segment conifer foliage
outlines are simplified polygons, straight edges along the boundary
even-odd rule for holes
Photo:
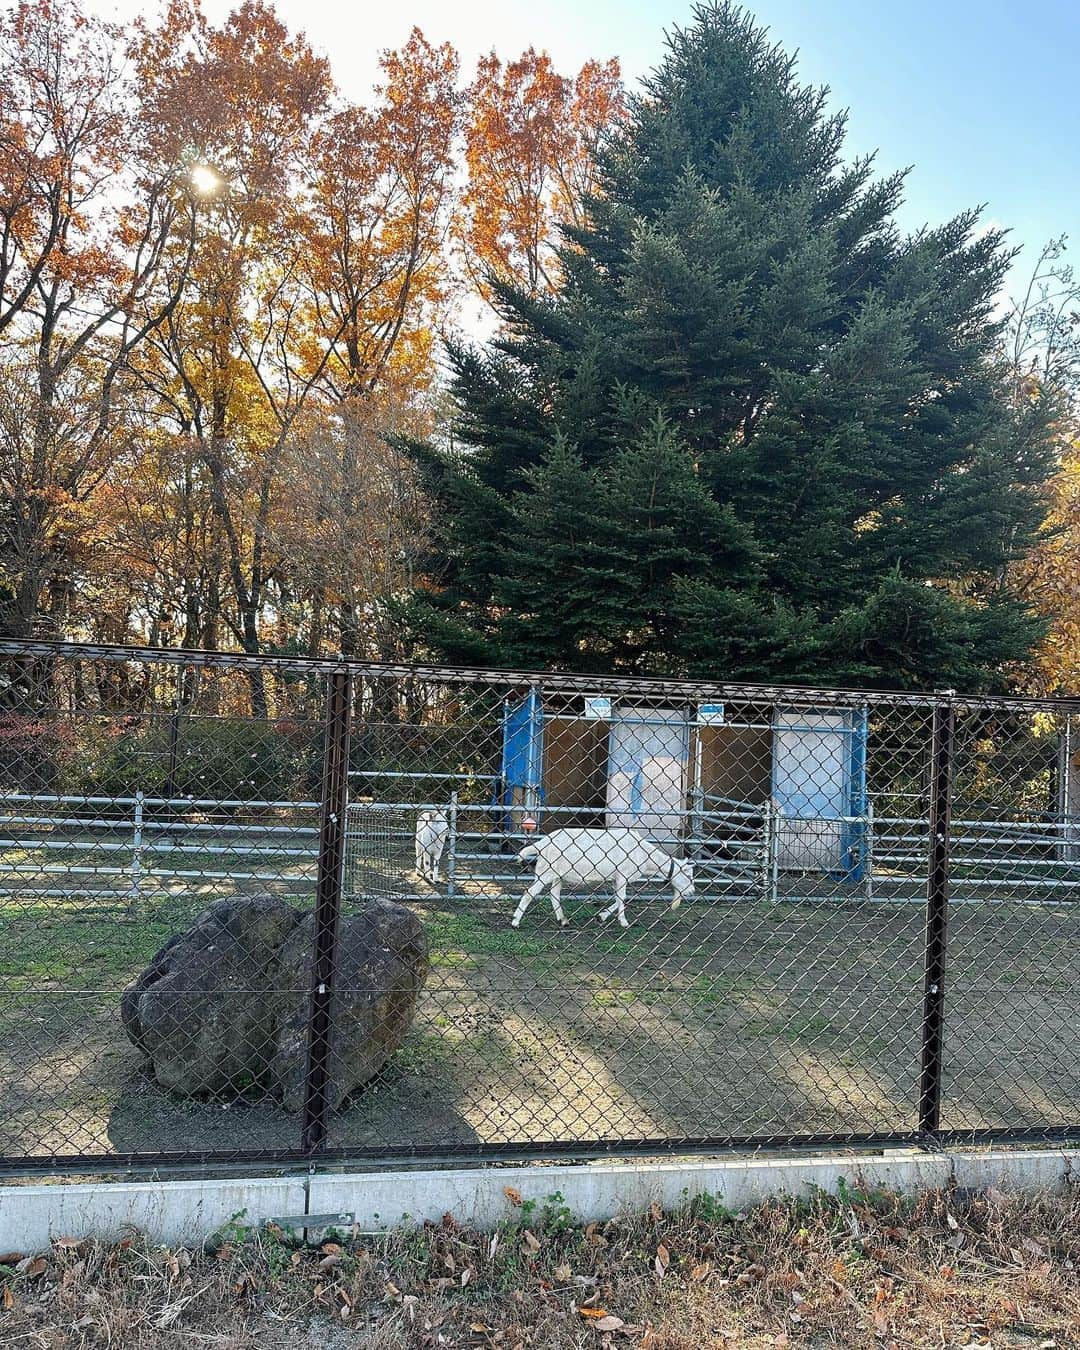
[[[904,175],[877,176],[869,159],[844,160],[845,116],[827,111],[827,91],[800,84],[794,63],[739,6],[721,0],[698,7],[603,149],[584,224],[565,228],[558,264],[565,284],[549,297],[493,279],[503,327],[487,347],[452,349],[459,430],[453,448],[413,447],[436,503],[430,585],[414,602],[412,620],[442,656],[529,665],[896,685],[998,686],[1039,637],[1039,623],[1007,588],[1010,562],[1029,548],[1043,516],[1051,450],[1045,419],[1017,415],[1000,362],[995,301],[1011,256],[1000,231],[979,228],[976,211],[905,238],[893,222]]]

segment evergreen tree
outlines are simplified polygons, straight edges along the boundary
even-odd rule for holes
[[[435,547],[441,584],[426,602],[428,638],[451,656],[446,626],[488,659],[755,678],[972,686],[999,684],[1036,639],[1040,625],[1005,587],[1008,562],[1028,547],[1040,522],[1051,451],[1044,418],[1015,415],[1000,365],[994,304],[1010,258],[999,231],[977,232],[975,212],[903,239],[892,220],[903,176],[874,179],[870,160],[843,163],[844,117],[826,114],[826,92],[798,84],[793,63],[736,4],[700,5],[633,106],[630,122],[605,152],[586,227],[569,233],[561,256],[567,283],[557,297],[540,300],[500,287],[504,331],[485,349],[452,351],[461,435],[470,450],[454,462],[421,450],[439,506]]]
[[[538,467],[524,472],[524,486],[512,498],[511,517],[492,582],[492,594],[502,616],[499,630],[501,655],[516,665],[586,670],[610,663],[611,648],[625,622],[629,558],[609,531],[602,483],[596,471],[587,467],[576,449],[557,436]]]

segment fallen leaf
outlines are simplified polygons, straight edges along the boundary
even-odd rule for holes
[[[470,1331],[476,1334],[483,1334],[488,1332],[492,1329],[484,1324],[476,1322],[470,1324]]]
[[[54,1246],[60,1250],[77,1250],[83,1245],[83,1241],[73,1237],[67,1236],[63,1236],[54,1240]]]
[[[530,1253],[535,1254],[541,1250],[541,1244],[531,1230],[527,1229],[523,1233],[523,1245]]]
[[[555,1269],[554,1274],[555,1279],[562,1283],[568,1283],[572,1278],[572,1270],[568,1263],[562,1263]]]
[[[707,1262],[702,1264],[697,1264],[692,1267],[690,1274],[690,1278],[692,1282],[700,1282],[706,1278],[711,1268],[711,1264]]]
[[[331,1270],[342,1262],[342,1257],[340,1252],[327,1254],[319,1262],[317,1268],[318,1272],[324,1274]]]
[[[875,1334],[879,1337],[884,1337],[888,1331],[888,1319],[886,1314],[882,1308],[877,1308],[874,1313],[873,1322]]]
[[[47,1261],[42,1257],[33,1258],[27,1257],[17,1264],[16,1271],[31,1280],[39,1277],[47,1268]]]
[[[957,1231],[960,1226],[958,1222],[951,1212],[946,1211],[946,1220],[950,1229]]]
[[[5,1311],[9,1311],[15,1306],[15,1299],[9,1285],[4,1284],[2,1292],[2,1305]]]
[[[461,1271],[460,1282],[461,1286],[464,1287],[470,1282],[472,1276],[472,1272],[471,1268],[466,1268]]]
[[[654,1265],[658,1277],[663,1278],[670,1264],[670,1253],[664,1244],[660,1243],[657,1248]]]
[[[607,1315],[593,1322],[592,1325],[595,1330],[599,1332],[616,1332],[622,1330],[625,1326],[623,1319],[613,1315]]]
[[[650,1207],[650,1216],[655,1223],[659,1223],[663,1217],[661,1208],[658,1203],[654,1201]]]
[[[520,1192],[517,1188],[507,1185],[504,1189],[504,1194],[513,1206],[521,1206],[523,1202]]]
[[[592,1307],[586,1305],[578,1306],[578,1313],[586,1318],[597,1319],[608,1316],[607,1310],[602,1308]]]

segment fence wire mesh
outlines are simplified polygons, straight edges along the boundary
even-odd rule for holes
[[[1061,1138],[1077,1134],[1080,838],[1080,722],[1069,704],[349,664],[5,641],[0,647],[0,1153],[6,1166],[414,1155],[453,1157],[994,1138]]]

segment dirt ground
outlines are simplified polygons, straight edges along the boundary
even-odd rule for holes
[[[678,1213],[629,1216],[580,1228],[555,1194],[542,1206],[517,1205],[508,1191],[506,1217],[493,1232],[468,1232],[448,1214],[440,1225],[378,1237],[340,1233],[318,1246],[302,1247],[279,1229],[250,1230],[235,1222],[198,1249],[157,1249],[133,1234],[118,1243],[85,1242],[60,1235],[45,1253],[0,1253],[0,1344],[50,1350],[88,1350],[107,1345],[132,1350],[173,1350],[208,1344],[226,1350],[497,1350],[760,1350],[764,1347],[841,1347],[1064,1350],[1080,1345],[1080,1193],[1057,1197],[945,1191],[909,1198],[861,1189],[856,1182],[833,1197],[777,1201],[734,1215],[709,1195]]]
[[[633,929],[598,922],[596,897],[570,901],[570,928],[558,929],[546,904],[534,903],[520,932],[508,929],[511,898],[482,893],[417,900],[431,940],[432,969],[409,1040],[383,1073],[332,1119],[330,1145],[350,1149],[432,1146],[466,1152],[478,1142],[515,1144],[629,1139],[640,1141],[914,1129],[923,991],[923,906],[839,898],[768,903],[746,898],[706,900],[672,912],[656,893],[641,889],[631,902]],[[43,1158],[63,1154],[296,1147],[299,1123],[255,1090],[236,1101],[180,1102],[162,1093],[121,1031],[119,994],[158,947],[214,896],[205,888],[144,903],[135,919],[62,898],[6,904],[0,918],[0,1154]],[[1080,1083],[1075,1024],[1080,1001],[1080,949],[1076,909],[987,902],[954,906],[951,922],[942,1124],[947,1128],[1073,1124]]]

